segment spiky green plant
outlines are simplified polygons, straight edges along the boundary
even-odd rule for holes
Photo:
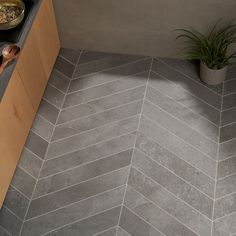
[[[223,27],[219,27],[219,22],[217,22],[210,31],[210,33],[206,36],[199,32],[193,29],[190,30],[186,29],[176,29],[179,33],[176,39],[184,38],[190,47],[191,49],[186,52],[182,57],[189,60],[200,60],[205,64],[211,69],[220,69],[226,66],[232,62],[233,58],[236,58],[236,53],[229,54],[228,52],[229,46],[236,42],[236,24],[231,23]]]

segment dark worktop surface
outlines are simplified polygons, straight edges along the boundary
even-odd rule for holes
[[[15,43],[17,45],[21,48],[23,48],[25,42],[28,34],[34,21],[35,17],[37,14],[41,1],[42,0],[34,0],[35,2],[33,6],[30,14],[26,22],[21,35],[19,42]],[[17,60],[14,60],[14,61],[6,67],[2,75],[0,75],[0,102],[2,98],[7,87],[14,70],[17,62]],[[2,49],[6,44],[10,44],[12,43],[4,42],[0,42],[0,51],[2,51]]]

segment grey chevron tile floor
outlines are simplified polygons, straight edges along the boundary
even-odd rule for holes
[[[0,214],[0,236],[7,236],[173,236],[236,236],[236,69],[235,65],[230,66],[226,81],[221,86],[207,86],[199,80],[197,63],[174,59],[157,58],[67,49],[63,48],[60,52],[34,122]]]

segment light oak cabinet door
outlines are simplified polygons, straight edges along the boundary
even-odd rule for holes
[[[58,35],[57,27],[55,17],[53,4],[52,0],[43,0],[38,14],[35,20],[34,25],[37,41],[38,47],[39,45],[42,60],[44,69],[47,76],[47,78],[49,78],[53,67],[60,48],[60,43]]]
[[[0,148],[1,152],[0,159],[0,209],[2,204],[15,170],[18,161],[24,145],[35,114],[34,110],[26,91],[20,78],[19,74],[17,70],[15,70],[12,76],[0,105]]]
[[[40,53],[40,49],[38,45],[35,30],[36,29],[32,28],[29,34],[25,44],[22,50],[22,52],[18,60],[17,67],[18,70],[21,78],[28,94],[32,102],[35,111],[37,111],[40,101],[47,83],[47,76],[44,69],[43,64]]]

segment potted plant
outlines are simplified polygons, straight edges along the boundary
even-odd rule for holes
[[[236,53],[229,54],[228,50],[231,45],[236,42],[236,24],[231,23],[223,27],[219,27],[218,21],[211,29],[209,34],[205,36],[205,35],[193,29],[190,30],[186,29],[176,29],[180,33],[176,39],[182,38],[186,39],[185,43],[189,43],[190,49],[182,56],[186,59],[191,60],[200,60],[200,77],[202,81],[210,85],[214,85],[221,84],[224,80],[226,76],[227,70],[227,66],[232,62],[233,57],[235,59]]]

